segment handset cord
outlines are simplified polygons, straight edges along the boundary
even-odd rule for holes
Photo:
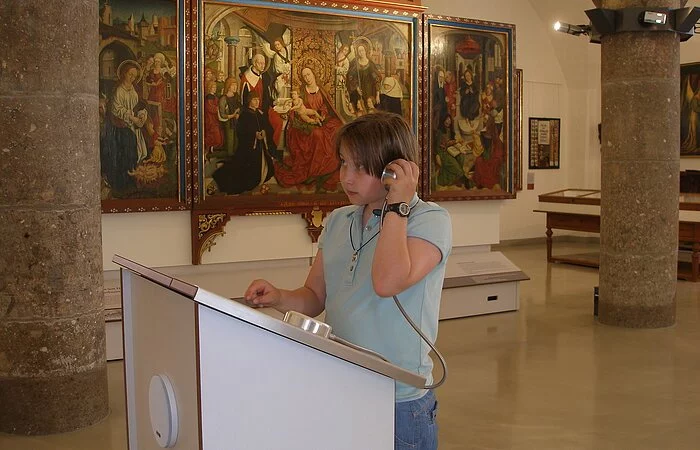
[[[391,362],[380,354],[364,347],[360,346],[341,338],[334,334],[330,334],[329,339],[333,340],[359,351],[366,353],[383,360],[386,362]]]
[[[443,370],[443,375],[439,381],[430,385],[426,385],[423,389],[434,389],[442,385],[446,380],[448,375],[448,371],[445,359],[435,346],[430,341],[408,315],[400,303],[397,295],[392,295],[393,299],[396,305],[406,320],[419,335],[428,345],[438,358]],[[381,211],[379,232],[382,230],[384,218],[387,211],[387,201],[385,200]]]

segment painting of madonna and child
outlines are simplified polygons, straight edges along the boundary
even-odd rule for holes
[[[131,210],[144,210],[143,205],[152,205],[147,209],[168,209],[184,205],[180,175],[182,156],[178,151],[180,120],[178,110],[178,34],[179,30],[177,4],[171,0],[150,0],[146,3],[135,0],[103,0],[100,6],[99,28],[100,34],[99,70],[100,110],[100,144],[103,211],[108,212],[126,211],[124,204],[131,205]]]
[[[210,202],[235,196],[237,200],[263,202],[309,197],[315,195],[342,194],[339,184],[339,163],[333,144],[335,133],[344,123],[377,110],[391,111],[403,115],[410,123],[413,119],[413,71],[416,65],[412,46],[413,22],[291,10],[225,4],[205,3],[202,31],[203,53],[200,57],[200,121],[199,125],[200,197]]]
[[[428,144],[431,154],[429,161],[429,180],[424,180],[424,191],[429,198],[442,199],[513,198],[512,166],[513,149],[512,84],[513,26],[475,23],[447,26],[429,21],[429,62],[430,122],[428,126]]]

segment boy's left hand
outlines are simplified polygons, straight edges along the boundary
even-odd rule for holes
[[[402,159],[391,161],[386,167],[391,170],[396,174],[396,179],[389,179],[386,184],[389,190],[386,199],[388,204],[403,202],[410,203],[416,191],[419,175],[419,168],[416,163]]]

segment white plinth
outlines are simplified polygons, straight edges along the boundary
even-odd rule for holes
[[[447,319],[509,311],[516,311],[519,307],[519,281],[530,279],[500,252],[477,252],[458,255],[452,255],[448,261],[442,295],[440,311],[440,319]]]

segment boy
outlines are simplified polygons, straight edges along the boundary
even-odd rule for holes
[[[436,339],[440,298],[446,261],[451,249],[451,225],[448,213],[436,204],[423,202],[415,193],[419,175],[417,142],[405,120],[397,114],[379,112],[363,116],[343,126],[338,132],[335,145],[340,162],[340,178],[342,186],[352,205],[336,209],[329,215],[319,242],[319,250],[304,285],[296,290],[281,290],[264,280],[254,280],[243,295],[253,306],[271,306],[283,312],[294,310],[313,317],[325,310],[327,323],[333,328],[334,334],[353,343],[380,353],[394,364],[423,375],[432,383],[432,363],[427,345],[406,321],[391,298],[397,295],[402,307],[433,343]],[[432,392],[397,383],[395,413],[395,449],[433,450],[437,448],[436,400]],[[397,176],[383,184],[380,178],[385,167],[393,171]]]

